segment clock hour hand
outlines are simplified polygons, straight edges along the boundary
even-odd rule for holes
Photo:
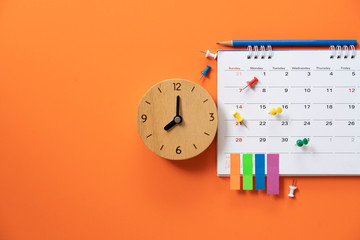
[[[167,124],[164,128],[165,131],[166,129],[166,131],[170,129],[174,126],[176,125],[176,124],[175,120],[173,120]]]

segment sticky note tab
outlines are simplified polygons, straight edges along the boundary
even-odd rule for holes
[[[230,154],[230,190],[240,190],[240,154]]]
[[[265,154],[255,154],[255,189],[258,190],[264,190],[265,188]]]
[[[253,155],[251,154],[243,154],[243,190],[253,190]]]
[[[279,194],[279,154],[267,154],[267,194]]]

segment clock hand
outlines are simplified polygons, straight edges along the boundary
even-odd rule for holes
[[[177,124],[181,123],[182,122],[182,118],[179,114],[180,97],[178,94],[176,101],[176,114],[171,122],[170,122],[164,127],[164,131],[165,129],[166,131],[170,129]]]
[[[177,124],[178,124],[182,122],[182,117],[180,115],[176,115],[171,122],[170,122],[164,127],[164,131],[165,129],[166,131],[170,129]]]
[[[167,124],[164,128],[165,131],[166,129],[166,131],[170,129],[171,128],[176,125],[176,122],[173,120]]]
[[[176,116],[179,116],[179,112],[180,98],[178,94],[176,102]]]

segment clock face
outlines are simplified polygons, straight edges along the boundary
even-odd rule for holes
[[[176,79],[172,79],[163,81],[153,86],[143,97],[139,105],[137,113],[137,126],[140,136],[147,147],[152,151],[162,157],[173,160],[181,160],[193,157],[201,153],[210,145],[214,138],[217,130],[217,108],[212,98],[208,92],[199,85],[186,80]]]

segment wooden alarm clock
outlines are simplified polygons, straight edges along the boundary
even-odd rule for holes
[[[211,96],[206,90],[199,85],[188,80],[176,79],[170,79],[158,83],[149,89],[143,97],[139,105],[137,113],[137,128],[142,140],[149,149],[156,154],[167,159],[174,160],[182,160],[191,158],[203,152],[211,143],[216,135],[218,120],[216,105]]]

